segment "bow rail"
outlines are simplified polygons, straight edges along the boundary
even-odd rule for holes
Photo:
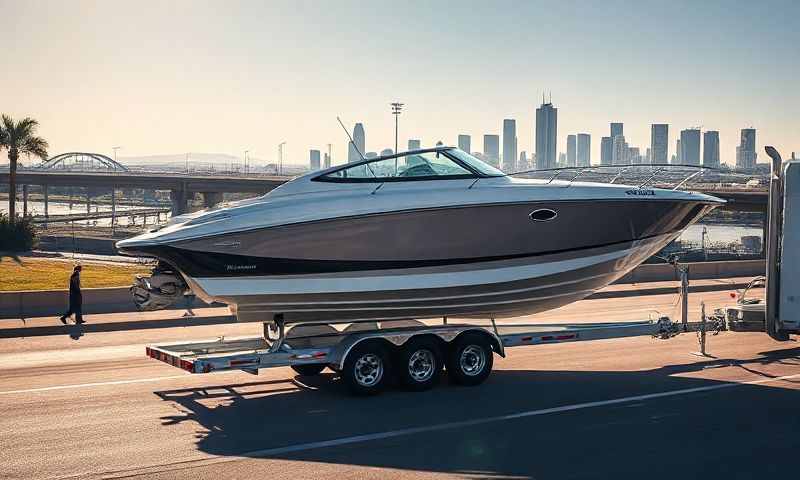
[[[549,185],[559,179],[565,188],[571,186],[575,181],[627,185],[642,189],[650,187],[676,190],[713,187],[726,183],[748,185],[754,181],[760,184],[759,176],[748,175],[705,166],[669,164],[637,164],[633,165],[594,165],[586,167],[567,167],[516,172],[508,175],[513,177],[539,179]]]

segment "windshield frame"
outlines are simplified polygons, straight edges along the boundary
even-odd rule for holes
[[[470,163],[449,152],[457,149],[453,147],[436,147],[432,148],[415,150],[371,158],[341,165],[323,172],[318,176],[311,178],[311,181],[338,183],[375,183],[444,180],[467,179],[492,178],[505,175],[491,175],[479,170]],[[408,156],[423,153],[438,153],[443,155],[448,159],[468,171],[471,174],[418,176],[400,177],[334,177],[330,175],[344,170],[364,165],[371,171],[368,164],[383,161],[389,159]]]

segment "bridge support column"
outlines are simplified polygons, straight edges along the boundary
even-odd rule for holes
[[[187,213],[187,194],[185,190],[180,190],[174,189],[170,191],[170,197],[172,204],[172,216],[175,216]]]
[[[116,190],[112,186],[111,193],[111,224],[112,238],[115,232],[116,216]]]
[[[23,192],[23,217],[27,216],[28,214],[28,193],[29,189],[27,184],[23,184],[22,188]]]
[[[203,195],[204,205],[206,208],[210,208],[222,202],[223,198],[222,192],[203,192],[202,195]]]
[[[44,226],[45,230],[48,226],[47,221],[49,218],[49,213],[48,209],[49,207],[48,188],[48,184],[47,186],[46,184],[42,186],[43,191],[44,209],[44,213],[45,219]]]

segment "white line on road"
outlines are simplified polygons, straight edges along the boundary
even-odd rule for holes
[[[336,439],[258,450],[227,457],[212,457],[200,460],[179,462],[175,464],[154,465],[122,472],[106,473],[102,478],[118,478],[150,474],[162,471],[168,471],[173,467],[183,469],[244,460],[256,457],[267,457],[301,452],[311,450],[393,438],[417,434],[441,431],[482,425],[524,418],[612,405],[663,398],[751,385],[765,384],[800,378],[800,374],[784,376],[737,383],[728,383],[618,398],[600,401],[588,402],[476,419],[415,427],[340,438]]]
[[[130,384],[152,382],[171,379],[184,378],[190,378],[191,374],[188,373],[183,375],[166,376],[141,379],[121,380],[117,381],[99,382],[79,384],[53,386],[27,389],[4,391],[0,391],[0,395],[4,395],[28,393],[43,392],[47,391],[73,389],[102,386]]]
[[[762,384],[798,378],[800,374],[736,383],[729,383],[684,389],[591,402],[521,412],[477,419],[453,422],[361,435],[330,440],[254,451],[238,455],[242,457],[261,457],[279,454],[291,453],[333,446],[338,446],[367,441],[385,439],[414,434],[468,427],[535,416],[566,412],[603,406],[675,396],[741,386]]]

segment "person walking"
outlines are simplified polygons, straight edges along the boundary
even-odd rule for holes
[[[70,278],[69,285],[69,303],[68,310],[60,318],[62,323],[67,324],[67,318],[74,314],[76,324],[84,324],[85,322],[82,318],[82,297],[80,283],[80,273],[82,269],[81,265],[76,265]]]

